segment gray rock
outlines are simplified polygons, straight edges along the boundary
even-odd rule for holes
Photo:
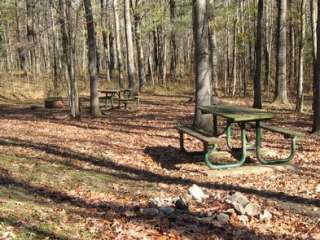
[[[230,216],[224,213],[221,213],[217,215],[217,221],[222,224],[225,223],[229,222],[230,217],[228,217]]]
[[[228,208],[225,212],[225,213],[229,214],[233,215],[231,214],[236,214],[236,213],[235,209],[231,208],[229,210]]]
[[[174,202],[172,198],[170,197],[165,198],[155,197],[157,198],[150,199],[150,203],[149,203],[151,207],[158,207],[156,208],[167,207],[172,206]]]
[[[261,215],[260,213],[259,219],[260,217],[260,221],[264,222],[268,222],[272,219],[272,215],[268,210],[264,210],[264,211]]]
[[[246,224],[247,224],[249,220],[247,216],[245,215],[242,215],[238,216],[238,218],[239,219],[241,223]]]
[[[204,199],[208,198],[209,196],[204,193],[200,187],[195,184],[193,184],[188,190],[191,196],[197,201],[201,203]]]
[[[159,215],[160,213],[160,211],[156,208],[142,208],[138,211],[140,211],[140,214],[146,217],[154,217]]]
[[[175,208],[181,210],[188,210],[188,204],[183,198],[179,197],[175,202]]]
[[[231,195],[230,195],[226,198],[226,202],[231,204],[236,202],[240,204],[244,207],[249,203],[249,201],[247,197],[241,193],[240,192],[236,192]]]
[[[243,205],[237,202],[233,202],[231,203],[234,208],[238,214],[243,215],[246,213],[245,208]]]
[[[259,215],[260,213],[260,206],[258,204],[254,203],[250,203],[246,205],[245,209],[245,213],[249,216],[253,217]]]
[[[160,211],[166,215],[168,215],[172,214],[175,210],[174,208],[170,207],[163,207],[159,209]]]
[[[213,216],[207,216],[209,217],[198,218],[199,221],[203,223],[209,224],[213,222],[215,217]]]

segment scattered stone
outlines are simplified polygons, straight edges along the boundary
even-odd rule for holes
[[[245,215],[241,215],[237,217],[239,218],[237,219],[239,219],[241,223],[246,224],[249,222],[249,218]]]
[[[175,202],[175,208],[181,210],[188,210],[188,204],[183,198],[179,197]]]
[[[259,215],[260,213],[260,206],[258,204],[254,203],[248,203],[245,208],[245,213],[249,216],[253,217]]]
[[[175,210],[174,208],[170,207],[163,207],[159,209],[160,211],[166,215],[168,215],[172,214]]]
[[[217,215],[217,221],[223,224],[224,223],[230,222],[229,221],[229,215],[228,215],[224,213],[221,213]]]
[[[320,193],[320,185],[319,183],[316,187],[316,191],[315,189],[316,193]]]
[[[140,211],[141,214],[146,217],[154,217],[159,215],[160,213],[160,211],[156,208],[141,208]]]
[[[221,228],[222,228],[224,224],[218,221],[212,221],[212,223],[211,224],[216,227]]]
[[[212,197],[216,200],[221,200],[222,198],[221,194],[218,192],[214,192],[213,194],[212,192]]]
[[[237,214],[236,213],[235,209],[231,208],[229,210],[228,208],[225,212],[225,213],[233,215],[233,214]]]
[[[230,204],[234,203],[236,202],[240,204],[244,207],[249,203],[249,201],[247,197],[241,193],[240,192],[236,192],[231,195],[230,195],[226,198],[226,202]]]
[[[193,198],[197,201],[201,203],[203,200],[204,199],[208,198],[209,196],[205,194],[204,193],[200,187],[194,184],[195,185],[193,185],[189,188],[189,192]]]
[[[214,221],[215,217],[216,216],[207,216],[209,217],[198,218],[199,221],[203,223],[210,224]]]
[[[231,203],[235,210],[238,214],[243,215],[246,213],[245,208],[243,205],[237,202],[232,202],[234,203]]]
[[[165,207],[169,207],[173,205],[175,200],[170,197],[165,198],[155,197],[157,198],[150,199],[150,206],[160,208]]]
[[[272,214],[267,210],[263,210],[265,211],[261,214],[260,215],[260,221],[265,222],[269,222],[272,218]]]

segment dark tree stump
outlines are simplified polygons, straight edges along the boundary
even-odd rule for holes
[[[44,106],[45,104],[45,108],[63,108],[65,105],[63,99],[60,97],[53,97],[45,99]]]

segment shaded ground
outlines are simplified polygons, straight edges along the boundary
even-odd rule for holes
[[[98,119],[94,119],[86,115],[85,110],[80,121],[70,120],[65,110],[47,110],[29,105],[2,105],[0,111],[0,231],[3,236],[14,239],[182,239],[318,239],[320,232],[319,220],[320,194],[315,190],[320,181],[320,160],[319,149],[320,139],[309,135],[300,141],[299,152],[294,161],[297,171],[278,172],[272,175],[255,175],[218,178],[207,174],[207,169],[200,163],[202,158],[183,155],[178,150],[178,136],[174,128],[177,123],[191,121],[194,106],[187,102],[187,97],[144,96],[140,109],[104,111],[104,116]],[[138,209],[147,206],[150,198],[157,196],[184,196],[191,184],[196,184],[204,188],[207,193],[224,196],[233,191],[240,191],[259,203],[274,215],[270,223],[263,223],[252,217],[246,225],[231,217],[230,223],[220,227],[198,220],[207,211],[221,212],[226,207],[219,201],[211,198],[202,204],[191,202],[190,212],[177,212],[172,218],[166,217],[146,218],[138,214]],[[271,109],[281,113],[275,124],[287,126],[307,133],[311,128],[311,116],[307,115],[296,116],[284,109]],[[288,149],[287,141],[280,136],[267,133],[265,146],[270,147],[284,155]],[[187,147],[195,149],[202,145],[194,141],[188,141]]]

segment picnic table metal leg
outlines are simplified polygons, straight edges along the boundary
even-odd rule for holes
[[[205,154],[205,162],[210,169],[223,169],[237,167],[241,166],[245,161],[246,160],[247,152],[247,147],[246,130],[244,124],[242,124],[240,125],[241,131],[241,139],[242,145],[241,149],[242,149],[240,160],[236,163],[226,164],[216,164],[212,162],[209,158],[211,154],[212,153],[216,150],[216,146],[215,145],[211,146],[208,146],[208,150]]]
[[[215,114],[213,117],[213,136],[218,137],[218,122],[217,117]]]
[[[296,137],[292,137],[291,140],[291,147],[289,156],[285,158],[279,159],[264,159],[262,156],[261,152],[262,134],[262,130],[258,121],[256,124],[256,154],[258,161],[259,161],[263,164],[274,164],[285,163],[291,161],[295,155],[297,147],[296,144]]]
[[[228,148],[231,150],[233,149],[232,142],[231,144],[232,136],[232,124],[231,122],[227,122],[226,133],[226,139]]]

